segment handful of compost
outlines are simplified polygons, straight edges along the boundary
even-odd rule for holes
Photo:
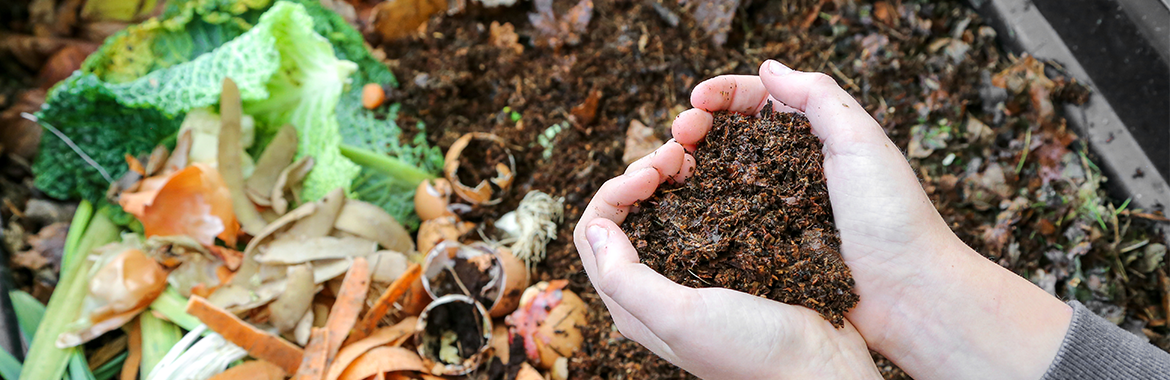
[[[857,304],[859,297],[852,292],[854,281],[839,252],[840,240],[835,227],[823,172],[822,144],[812,133],[807,119],[803,115],[774,112],[770,103],[757,119],[729,112],[716,113],[711,131],[697,147],[695,172],[685,183],[661,186],[653,196],[636,204],[623,226],[645,264],[676,282],[690,287],[723,287],[815,310],[836,327],[842,326],[845,312]]]

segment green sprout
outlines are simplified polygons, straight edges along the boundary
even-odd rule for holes
[[[544,148],[542,155],[545,160],[551,158],[553,148],[555,141],[555,137],[563,130],[568,127],[568,122],[563,122],[558,124],[555,124],[547,128],[544,132],[537,136],[537,143]]]

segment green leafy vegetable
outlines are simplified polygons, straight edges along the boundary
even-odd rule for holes
[[[230,76],[239,86],[246,112],[257,119],[257,142],[251,152],[259,152],[275,131],[286,123],[296,125],[300,139],[298,156],[313,155],[317,164],[305,181],[305,200],[315,200],[338,186],[350,186],[350,192],[385,208],[409,226],[413,211],[409,204],[414,190],[381,170],[363,170],[341,155],[339,147],[342,143],[392,157],[414,168],[436,174],[441,166],[441,153],[426,144],[425,136],[406,142],[394,120],[397,107],[387,116],[383,110],[365,110],[361,105],[361,87],[367,83],[397,85],[393,74],[368,52],[361,35],[339,16],[312,0],[280,1],[270,6],[270,0],[181,0],[170,2],[162,16],[131,27],[112,37],[84,63],[81,70],[52,90],[45,107],[37,116],[57,137],[42,138],[41,154],[34,165],[37,186],[53,197],[101,200],[110,182],[127,171],[124,154],[140,155],[173,138],[185,114],[192,109],[216,105],[222,79]]]

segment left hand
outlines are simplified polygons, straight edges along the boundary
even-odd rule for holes
[[[695,160],[673,139],[649,155],[630,165],[624,174],[606,182],[593,198],[575,229],[574,241],[590,279],[623,335],[640,343],[661,357],[701,378],[738,379],[823,379],[880,378],[864,340],[848,321],[838,330],[814,311],[723,288],[690,288],[675,283],[639,262],[638,254],[618,224],[624,221],[633,203],[651,196],[660,184],[671,178],[682,182],[693,170]]]

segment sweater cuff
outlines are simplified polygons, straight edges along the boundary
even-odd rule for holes
[[[1068,302],[1074,311],[1069,328],[1058,352],[1042,380],[1086,379],[1170,379],[1170,355],[1127,331],[1094,314],[1078,301]]]

